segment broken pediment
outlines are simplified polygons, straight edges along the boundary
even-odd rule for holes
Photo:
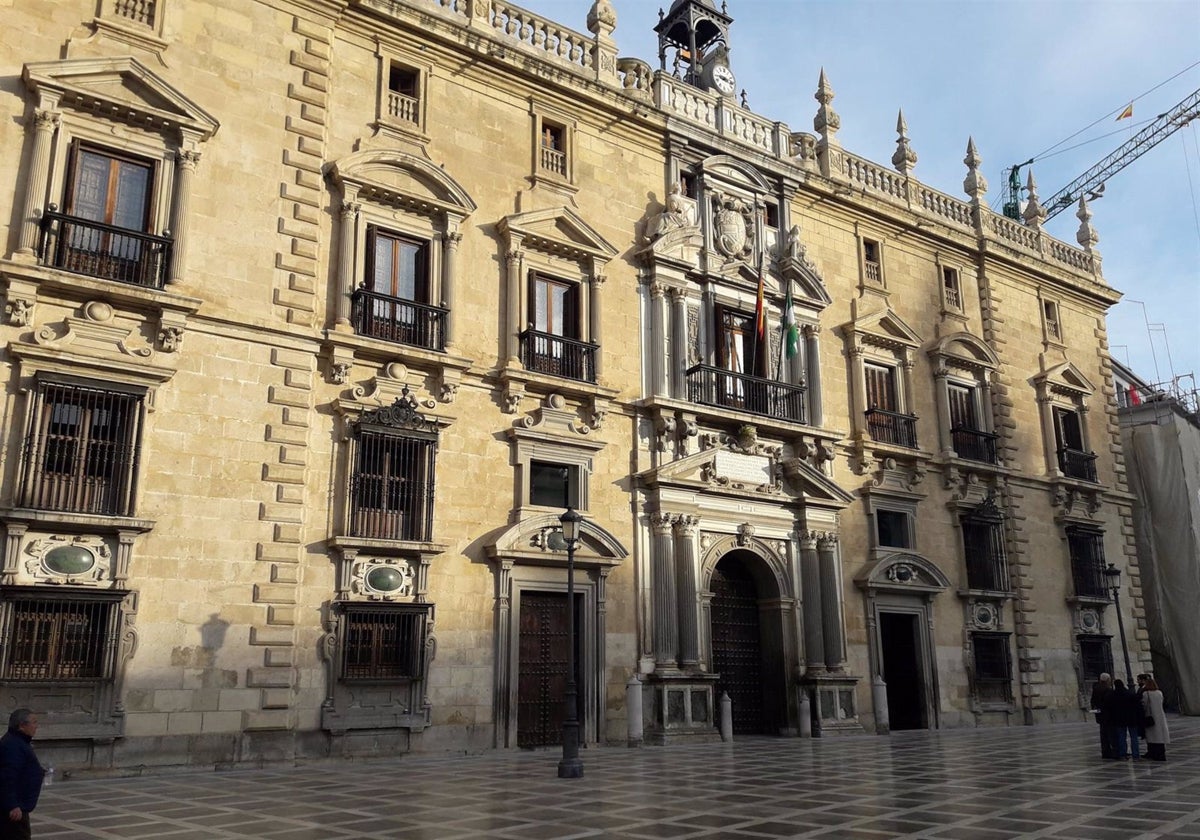
[[[143,128],[162,132],[181,131],[194,135],[198,141],[207,140],[219,127],[218,121],[181,92],[132,57],[66,59],[61,61],[28,63],[24,66],[22,78],[27,88],[38,97],[38,108],[68,107]]]
[[[562,526],[558,514],[544,514],[526,519],[506,529],[485,545],[488,556],[494,560],[505,560],[537,565],[567,565],[566,544],[562,537]],[[585,515],[580,524],[580,535],[574,558],[576,564],[585,567],[618,566],[628,555],[628,551],[615,536]]]
[[[394,205],[428,215],[444,212],[460,220],[475,210],[476,205],[464,188],[443,169],[426,159],[401,151],[383,149],[357,152],[328,165],[325,172],[331,182],[340,186],[348,201],[360,198],[384,205]]]
[[[603,237],[576,212],[564,206],[508,215],[501,220],[498,226],[499,231],[515,243],[519,241],[524,246],[558,257],[583,262],[594,258],[606,262],[617,254],[617,249]]]

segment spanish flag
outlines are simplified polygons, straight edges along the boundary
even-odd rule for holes
[[[764,276],[760,266],[758,281],[755,315],[756,329],[756,334],[759,341],[762,341],[765,337],[766,322],[765,301]]]
[[[1115,121],[1119,121],[1133,116],[1133,106],[1132,102],[1122,110],[1122,111],[1117,117]]]

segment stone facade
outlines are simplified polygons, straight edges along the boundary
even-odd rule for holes
[[[1116,618],[1097,568],[1119,566],[1131,655],[1149,662],[1103,320],[1118,295],[1105,284],[1085,205],[1077,249],[1047,237],[1027,207],[1025,225],[989,212],[976,147],[968,143],[964,202],[919,183],[903,117],[893,170],[841,149],[831,83],[821,74],[814,135],[760,117],[719,93],[731,21],[706,3],[678,0],[660,34],[676,52],[685,27],[707,20],[711,61],[682,73],[618,56],[611,5],[597,1],[583,34],[496,0],[13,1],[7,10],[0,144],[12,189],[1,192],[4,398],[0,684],[8,701],[43,711],[42,740],[61,766],[110,768],[552,744],[565,672],[566,564],[557,518],[568,503],[584,514],[576,577],[581,733],[588,743],[712,737],[722,692],[733,697],[735,730],[798,734],[1080,719],[1094,665],[1108,655]],[[760,299],[767,328],[747,330]],[[796,332],[778,329],[790,300]]]

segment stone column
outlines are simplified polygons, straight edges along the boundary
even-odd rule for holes
[[[457,251],[462,239],[462,234],[455,230],[449,230],[443,237],[443,260],[440,305],[447,310],[442,328],[443,332],[443,342],[445,347],[452,345],[454,338],[454,322],[456,317],[455,306],[455,284],[457,257]]]
[[[33,256],[36,252],[39,236],[39,220],[35,214],[44,208],[50,172],[50,151],[54,134],[60,123],[60,114],[54,110],[39,109],[34,112],[34,131],[33,146],[22,211],[22,224],[18,252],[25,256]]]
[[[679,663],[682,668],[695,668],[699,662],[697,583],[695,536],[700,517],[692,515],[680,515],[675,520],[675,556],[677,572],[679,623]]]
[[[954,443],[951,431],[951,422],[949,396],[948,371],[940,363],[934,372],[935,384],[935,391],[938,419],[938,439],[939,451],[943,457],[951,457],[954,453]]]
[[[678,630],[674,546],[672,535],[673,515],[656,511],[650,518],[653,541],[652,550],[652,559],[654,570],[654,601],[655,609],[653,629],[656,670],[673,669],[677,667]]]
[[[803,602],[803,622],[805,638],[805,659],[808,672],[823,671],[825,667],[825,650],[823,638],[823,627],[822,592],[820,580],[820,570],[817,547],[817,535],[812,532],[805,532],[800,535],[800,565]]]
[[[170,221],[170,232],[173,237],[172,254],[167,281],[168,285],[176,283],[182,278],[186,257],[188,236],[190,228],[190,197],[195,173],[200,157],[200,153],[192,150],[183,150],[177,153],[174,193]]]
[[[651,389],[655,396],[666,396],[666,364],[665,360],[666,340],[664,333],[664,298],[666,290],[662,283],[652,282],[650,287],[651,301],[651,331],[650,344],[652,384]]]
[[[813,426],[822,426],[824,421],[821,387],[819,339],[819,327],[815,325],[805,325],[804,330],[804,347],[805,383],[807,388],[809,412],[808,423]],[[862,398],[865,403],[865,386]]]
[[[865,378],[864,351],[859,342],[859,337],[856,336],[854,345],[850,351],[851,363],[852,391],[853,395],[851,424],[853,432],[860,438],[866,438],[867,427],[865,413],[867,409],[867,400]]]
[[[708,365],[716,365],[716,342],[712,336],[712,332],[715,328],[714,324],[715,318],[715,292],[712,282],[706,282],[702,294],[701,325],[701,340],[702,344],[698,356]]]
[[[670,346],[668,355],[672,362],[669,396],[680,399],[685,399],[686,383],[685,377],[687,365],[687,321],[686,294],[683,289],[672,288],[668,291],[671,299],[671,329]]]
[[[601,290],[607,278],[602,274],[594,272],[590,280],[589,297],[589,340],[598,346],[593,359],[593,369],[598,383],[602,370],[602,303]]]
[[[825,665],[828,670],[841,671],[845,662],[844,653],[844,638],[840,600],[841,592],[837,547],[838,543],[836,534],[824,534],[817,540],[817,553],[819,560],[820,583],[822,606],[822,623]]]
[[[350,311],[351,297],[354,291],[354,264],[356,247],[356,220],[362,205],[348,198],[343,201],[339,214],[340,245],[338,271],[338,287],[336,291],[336,327],[350,329]]]
[[[515,246],[507,255],[507,325],[506,348],[508,356],[508,364],[513,365],[519,364],[519,335],[522,330],[522,320],[523,316],[521,286],[523,270],[523,253],[519,247]]]
[[[915,398],[913,377],[914,363],[909,352],[906,350],[904,358],[901,363],[903,382],[899,385],[903,390],[904,399],[903,410],[907,414],[915,414]]]

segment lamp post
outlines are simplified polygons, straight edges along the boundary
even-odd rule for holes
[[[567,611],[568,615],[567,652],[567,678],[565,694],[566,709],[562,735],[563,747],[562,758],[558,765],[558,778],[582,778],[583,766],[579,754],[579,723],[577,713],[577,689],[575,671],[574,568],[574,552],[579,539],[582,517],[573,507],[568,507],[560,519],[567,552]]]
[[[1108,578],[1109,587],[1113,597],[1117,617],[1123,655],[1127,678],[1127,688],[1132,686],[1134,681],[1126,640],[1119,597],[1120,581],[1120,570],[1114,564],[1109,563],[1103,574]]]

